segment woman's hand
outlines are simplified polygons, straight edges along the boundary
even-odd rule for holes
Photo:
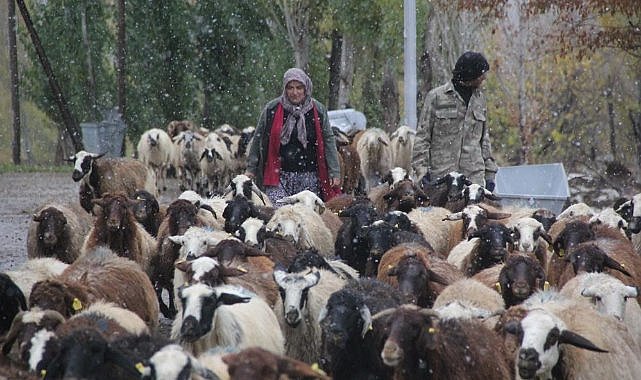
[[[331,178],[329,184],[333,187],[339,187],[341,184],[341,179],[339,178]]]

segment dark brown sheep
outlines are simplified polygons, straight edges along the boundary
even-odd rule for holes
[[[70,264],[79,256],[83,242],[92,224],[92,217],[77,204],[67,204],[47,203],[37,209],[32,218],[27,235],[27,258],[51,257],[56,258],[66,263]]]
[[[395,309],[385,310],[373,316],[374,320],[383,318],[385,327],[389,334],[381,353],[384,363],[395,368],[394,379],[465,379],[469,380],[504,379],[512,378],[507,354],[498,336],[477,320],[457,319],[439,319],[438,314],[430,309],[420,309],[413,305],[405,305]]]
[[[284,376],[288,378],[323,379],[331,379],[320,370],[312,368],[307,364],[297,360],[283,356],[275,354],[259,347],[245,349],[237,353],[230,354],[223,356],[222,360],[227,366],[230,379],[235,380],[253,380],[257,379],[270,380],[276,380],[280,379]]]
[[[145,190],[137,190],[131,198],[135,201],[133,208],[134,215],[136,219],[152,237],[156,238],[159,227],[166,213],[166,207],[161,208],[156,198],[152,194]]]

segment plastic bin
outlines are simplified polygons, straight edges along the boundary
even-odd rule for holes
[[[496,177],[496,195],[500,197],[502,205],[513,205],[547,209],[557,214],[561,212],[570,195],[567,177],[562,163],[554,163],[550,164],[513,166],[499,168]]]
[[[112,110],[105,115],[105,120],[98,122],[89,122],[80,124],[82,132],[84,146],[86,151],[93,153],[105,153],[109,157],[120,157],[125,130],[125,124],[121,119],[119,114]]]
[[[365,130],[367,121],[365,115],[361,112],[351,109],[343,109],[339,110],[334,110],[328,111],[329,122],[332,127],[336,127],[344,133],[350,136],[361,130]]]

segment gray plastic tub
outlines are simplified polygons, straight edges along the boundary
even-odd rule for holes
[[[501,197],[501,205],[514,205],[535,208],[545,208],[557,214],[561,212],[570,195],[567,177],[562,163],[554,163],[550,164],[530,165],[499,167],[496,177],[496,195]]]
[[[343,109],[339,110],[334,110],[328,111],[328,115],[330,126],[336,127],[349,136],[353,135],[361,130],[365,130],[367,121],[365,115],[361,112],[351,109]]]
[[[89,122],[80,124],[82,132],[84,146],[86,151],[99,154],[104,153],[109,157],[120,157],[125,130],[125,123],[120,119],[120,115],[113,109],[105,114],[105,120],[98,122]]]

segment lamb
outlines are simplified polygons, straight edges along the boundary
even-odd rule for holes
[[[158,324],[158,318],[159,308],[153,287],[147,276],[135,262],[118,256],[106,247],[99,247],[81,257],[68,267],[64,271],[59,277],[39,282],[34,285],[29,300],[29,308],[37,306],[43,309],[50,309],[58,311],[65,317],[69,317],[91,304],[101,300],[111,302],[135,312],[154,332]]]
[[[423,189],[429,198],[432,206],[447,208],[453,212],[459,211],[452,208],[450,203],[460,205],[460,202],[458,202],[461,197],[464,187],[473,184],[466,176],[458,172],[453,171],[442,177],[437,179],[432,182],[427,182],[425,177],[421,180]]]
[[[390,186],[390,189],[382,194],[382,200],[385,204],[381,204],[372,197],[374,204],[380,204],[377,208],[381,211],[396,211],[396,210],[408,213],[412,210],[419,207],[427,206],[429,202],[428,196],[421,190],[419,186],[410,179],[403,179]]]
[[[367,378],[389,378],[391,374],[390,369],[385,367],[380,358],[380,351],[383,347],[384,333],[381,327],[377,321],[373,321],[371,316],[385,309],[395,307],[401,304],[401,296],[397,290],[388,285],[372,279],[360,279],[349,282],[340,290],[333,293],[329,298],[325,307],[319,317],[322,333],[322,346],[321,367],[331,376],[336,379]]]
[[[560,291],[560,294],[578,301],[595,308],[599,313],[611,316],[618,320],[623,321],[637,343],[641,342],[641,308],[636,299],[638,292],[637,288],[623,284],[621,281],[606,273],[581,273],[566,283]]]
[[[253,346],[258,346],[278,354],[284,354],[284,339],[274,312],[261,298],[241,287],[224,285],[213,288],[203,284],[195,284],[179,288],[179,294],[184,304],[183,312],[175,319],[172,329],[172,339],[180,340],[182,345],[194,355],[198,355],[210,348],[219,345],[237,347],[241,349]],[[255,326],[262,326],[258,330]]]
[[[590,307],[559,295],[555,292],[549,291],[535,294],[523,304],[528,314],[519,322],[508,323],[503,327],[506,332],[518,335],[522,342],[516,357],[517,379],[548,379],[557,376],[564,379],[602,379],[607,378],[634,379],[641,370],[641,364],[638,360],[641,352],[624,325],[612,318],[600,315]]]
[[[225,220],[224,225],[224,229],[226,232],[233,233],[237,231],[242,223],[249,217],[262,219],[266,223],[273,216],[275,209],[271,207],[257,205],[242,195],[237,195],[231,200],[227,200],[222,215]]]
[[[273,206],[266,194],[261,191],[251,178],[244,174],[234,176],[225,190],[225,195],[228,199],[232,199],[239,194],[250,200],[256,205],[261,204],[265,206]]]
[[[285,340],[286,354],[295,359],[308,363],[316,363],[320,360],[321,348],[321,330],[318,318],[330,295],[344,286],[345,281],[330,271],[322,269],[292,273],[285,272],[284,268],[276,268],[273,273],[274,279],[278,285],[283,305],[282,309],[277,310],[277,314],[282,320],[281,324]]]
[[[500,340],[492,331],[475,319],[443,318],[437,311],[426,309],[420,309],[413,305],[404,305],[397,308],[383,311],[373,316],[373,320],[381,320],[382,324],[389,334],[381,351],[381,356],[385,364],[394,368],[394,379],[420,379],[424,378],[447,379],[507,379],[511,378],[508,356]]]
[[[92,223],[91,217],[79,205],[73,204],[64,205],[55,203],[46,203],[37,209],[32,218],[27,234],[27,255],[30,259],[42,257],[49,257],[56,258],[68,264],[72,263],[79,255],[85,237]]]
[[[416,132],[415,130],[406,125],[402,125],[390,135],[390,144],[392,152],[393,164],[395,166],[403,168],[409,172],[411,169],[411,162]]]
[[[238,229],[234,234],[237,237],[242,241],[248,245],[254,247],[261,247],[263,244],[267,236],[267,233],[265,225],[265,221],[257,218],[249,217],[243,222]]]
[[[131,197],[138,189],[144,189],[157,196],[155,175],[141,161],[125,158],[102,158],[105,154],[97,154],[80,151],[67,160],[75,163],[72,178],[75,182],[80,182],[79,194],[80,204],[88,213],[92,212],[93,205],[91,201],[95,198],[100,198],[106,193],[124,192]]]
[[[589,220],[589,224],[603,224],[608,226],[619,230],[623,236],[627,237],[628,222],[612,208],[609,207],[602,210],[596,214],[592,216]]]
[[[200,227],[194,226],[188,228],[183,235],[168,236],[170,241],[181,246],[177,260],[189,258],[195,258],[201,256],[210,248],[214,247],[223,240],[228,239],[238,240],[235,237],[223,231],[211,230]]]
[[[321,216],[307,207],[302,205],[286,205],[277,209],[272,217],[266,226],[266,229],[286,237],[290,237],[294,242],[302,248],[316,248],[324,256],[334,256],[334,240],[330,231],[322,220]]]
[[[123,193],[105,194],[103,198],[92,200],[93,204],[100,206],[93,226],[86,237],[81,250],[81,255],[86,255],[98,246],[104,246],[108,247],[120,256],[133,260],[141,266],[145,272],[149,273],[151,259],[156,253],[156,241],[136,220],[131,209],[133,202]]]
[[[166,191],[166,171],[171,162],[174,146],[171,137],[164,130],[157,128],[152,128],[142,133],[137,146],[138,159],[153,171],[157,180],[156,187],[159,190]]]
[[[438,295],[445,287],[464,277],[460,271],[450,264],[436,257],[431,249],[415,243],[405,243],[396,246],[385,252],[379,264],[377,278],[381,281],[389,284],[399,289],[406,303],[412,303],[422,307],[431,306]]]
[[[172,139],[175,145],[176,155],[178,161],[177,166],[180,170],[181,183],[180,188],[182,191],[187,190],[193,190],[198,189],[199,184],[195,182],[199,180],[200,166],[199,162],[204,146],[204,137],[198,133],[190,131],[184,131]]]
[[[537,290],[544,290],[546,283],[546,274],[539,262],[532,258],[524,255],[516,254],[510,254],[504,265],[489,268],[500,268],[496,280],[493,280],[492,285],[496,286],[504,301],[507,308],[521,303]]]
[[[391,142],[386,132],[378,128],[368,128],[362,134],[356,143],[356,149],[361,161],[361,172],[365,181],[365,190],[368,191],[376,185],[382,182],[382,178],[391,168],[393,156],[392,158]]]
[[[4,272],[19,288],[26,299],[28,299],[30,295],[32,287],[36,282],[56,277],[62,273],[69,265],[57,259],[51,258],[37,258],[28,260],[18,269],[12,270]]]
[[[202,354],[197,358],[187,352],[179,344],[168,344],[156,352],[149,358],[148,365],[143,367],[141,371],[142,378],[146,380],[179,380],[186,376],[190,379],[193,378],[199,379],[216,380],[229,378],[226,365],[222,360],[222,356],[233,352],[223,352],[218,349],[211,349]]]

